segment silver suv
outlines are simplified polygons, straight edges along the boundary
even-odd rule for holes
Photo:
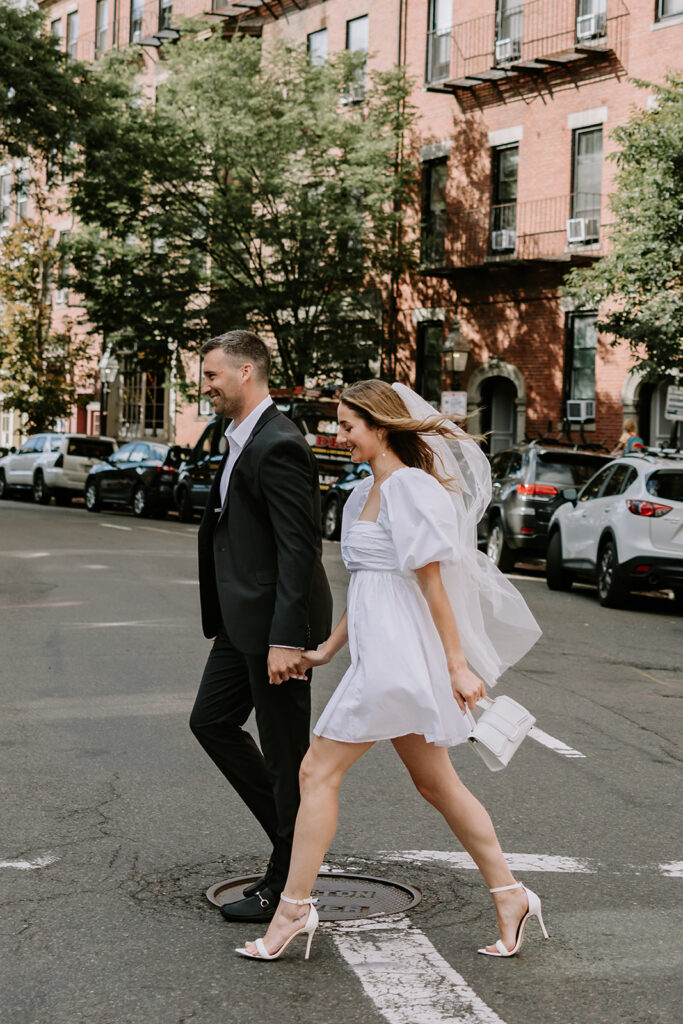
[[[87,475],[94,464],[110,455],[118,447],[114,438],[68,433],[45,433],[29,437],[16,452],[11,453],[0,459],[0,498],[7,496],[8,491],[15,489],[31,490],[35,503],[48,504],[53,494],[58,504],[68,505],[75,494],[82,494]]]
[[[562,493],[565,488],[579,488],[602,466],[610,461],[609,455],[548,442],[533,441],[497,453],[491,460],[492,482],[492,499],[479,525],[478,532],[479,543],[502,572],[507,572],[526,554],[536,557],[545,555],[549,523],[554,510],[566,500]]]

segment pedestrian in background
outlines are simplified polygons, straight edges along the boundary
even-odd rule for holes
[[[623,428],[623,432],[618,441],[611,455],[627,454],[634,450],[642,450],[646,447],[643,440],[637,433],[637,427],[635,421],[630,418],[624,421]]]
[[[376,741],[390,739],[421,794],[438,809],[478,866],[494,898],[501,938],[478,952],[505,958],[519,951],[528,917],[536,916],[546,937],[539,897],[512,877],[487,811],[457,777],[446,748],[464,742],[471,731],[465,713],[509,665],[520,659],[541,633],[519,592],[476,547],[476,524],[491,496],[490,464],[476,442],[404,386],[373,380],[353,385],[342,394],[338,408],[339,440],[348,444],[353,462],[369,461],[373,474],[355,488],[344,509],[341,546],[343,559],[351,574],[346,611],[334,631],[318,650],[303,653],[300,668],[326,664],[348,641],[352,663],[316,724],[311,747],[301,767],[302,802],[297,819],[291,867],[279,907],[265,936],[236,951],[254,959],[277,959],[296,935],[307,936],[306,957],[318,921],[311,893],[320,867],[336,830],[339,786],[345,773]]]
[[[322,564],[320,492],[316,462],[310,448],[293,422],[278,411],[268,392],[270,358],[266,344],[250,332],[235,329],[203,344],[203,393],[212,399],[215,413],[231,420],[225,434],[229,446],[214,480],[199,530],[199,577],[203,631],[213,642],[190,719],[192,732],[262,826],[274,847],[265,875],[244,890],[244,899],[220,909],[227,920],[270,921],[288,872],[299,794],[298,779],[299,765],[309,745],[311,672],[298,669],[302,649],[317,645],[330,633],[332,606],[331,592]],[[254,709],[261,750],[243,727]],[[213,798],[209,803],[213,810],[220,802]]]

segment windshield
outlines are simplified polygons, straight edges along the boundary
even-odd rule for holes
[[[78,456],[91,459],[104,460],[114,451],[114,443],[110,441],[86,438],[69,438],[67,445],[66,454],[72,456]]]
[[[535,482],[549,482],[566,486],[574,486],[581,487],[607,460],[600,456],[583,455],[579,456],[555,452],[546,454],[537,453]]]
[[[683,469],[679,470],[664,470],[653,473],[648,479],[646,485],[647,491],[655,497],[683,502]]]

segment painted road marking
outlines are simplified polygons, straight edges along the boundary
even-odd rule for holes
[[[104,719],[118,717],[143,717],[172,714],[189,715],[195,695],[175,692],[160,693],[106,694],[85,698],[44,698],[10,706],[4,705],[0,706],[0,713],[4,721],[13,716],[27,717],[33,720],[48,721],[83,719]]]
[[[78,629],[111,628],[129,628],[133,627],[146,628],[177,628],[178,625],[177,620],[170,621],[164,620],[132,620],[130,621],[92,622],[82,622],[64,623],[63,625]]]
[[[568,758],[584,758],[587,756],[582,753],[536,727],[532,727],[528,735],[533,739],[557,753]]]
[[[99,525],[104,528],[110,528],[127,531],[132,531],[133,528],[129,526],[119,525],[118,524],[100,523]]]
[[[24,558],[26,559],[33,558],[37,558],[50,557],[51,553],[49,552],[2,552],[5,554],[20,558]]]
[[[14,604],[0,605],[0,610],[15,609],[24,609],[62,607],[79,606],[84,603],[80,601],[65,601],[61,602],[34,603],[20,604]]]
[[[636,667],[632,666],[633,670],[638,673],[647,678],[659,684],[669,688],[674,688],[673,684],[664,681],[647,672]]]
[[[51,853],[37,858],[33,860],[25,860],[21,859],[11,860],[0,860],[0,868],[11,868],[21,870],[36,870],[47,866],[59,860],[57,856]]]
[[[80,568],[91,570],[104,570],[110,568],[110,566],[102,564],[83,564]]]
[[[658,865],[661,873],[668,877],[683,877],[683,861],[676,862],[671,862]]]
[[[337,923],[329,932],[341,955],[354,971],[367,995],[390,1024],[475,1024],[505,1024],[502,1020],[474,991],[438,952],[426,936],[403,915],[381,920]]]
[[[512,871],[567,873],[594,873],[597,869],[589,860],[563,856],[539,854],[504,853],[505,860]],[[380,851],[379,856],[398,861],[426,863],[433,862],[445,863],[454,868],[469,870],[477,870],[476,864],[467,853],[454,851],[410,850],[408,851]]]

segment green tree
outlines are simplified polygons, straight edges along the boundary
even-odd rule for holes
[[[75,336],[73,325],[67,322],[58,332],[51,324],[53,286],[60,283],[64,256],[53,244],[53,231],[37,220],[24,219],[6,233],[0,246],[0,385],[5,405],[25,415],[28,430],[41,431],[53,426],[56,419],[68,415],[75,401],[76,367],[85,352],[85,342]]]
[[[616,220],[610,232],[610,253],[590,267],[573,270],[567,277],[565,292],[583,307],[602,307],[598,328],[612,336],[612,346],[627,342],[637,367],[649,381],[670,378],[683,370],[683,129],[683,71],[669,72],[665,85],[657,86],[642,82],[636,84],[654,91],[655,101],[646,111],[638,109],[626,124],[613,131],[620,148],[615,157],[618,165],[611,205]]]
[[[0,152],[11,159],[29,158],[40,163],[44,182],[49,183],[67,170],[73,153],[72,144],[77,142],[86,123],[98,103],[96,82],[92,74],[84,64],[73,60],[56,46],[54,39],[44,28],[44,14],[38,10],[18,9],[0,2]]]
[[[216,33],[206,40],[186,31],[177,46],[165,48],[166,79],[153,105],[135,101],[130,69],[128,91],[122,88],[107,114],[93,122],[74,184],[74,209],[85,228],[73,241],[77,282],[95,327],[160,357],[170,341],[189,350],[208,333],[248,325],[275,338],[283,382],[302,383],[306,376],[359,372],[373,346],[381,347],[381,286],[391,272],[411,266],[415,253],[401,226],[413,184],[408,168],[395,166],[397,139],[412,126],[414,115],[404,102],[409,88],[401,71],[373,75],[363,100],[349,94],[359,60],[343,53],[319,67],[312,66],[305,49],[278,44],[264,49],[257,40],[237,36],[229,43]],[[123,58],[115,55],[104,74],[124,83]]]

